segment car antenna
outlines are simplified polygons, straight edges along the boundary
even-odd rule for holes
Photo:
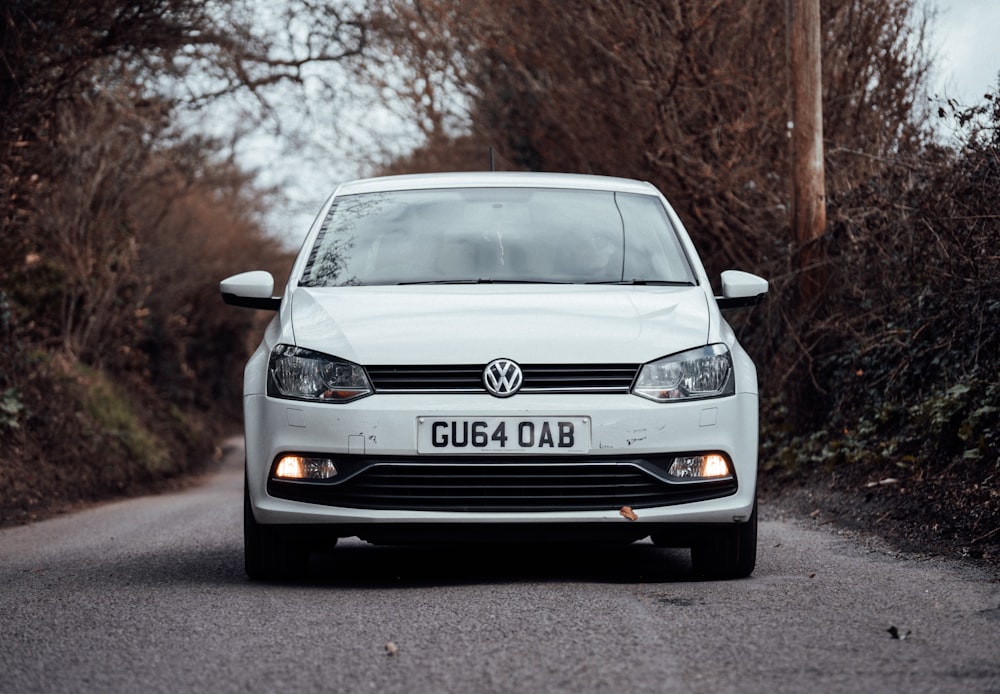
[[[489,147],[489,153],[490,171],[495,173],[494,152],[494,148],[491,144]]]

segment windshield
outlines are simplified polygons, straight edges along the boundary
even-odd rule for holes
[[[693,285],[695,278],[675,232],[659,199],[649,195],[555,189],[495,188],[468,188],[403,191],[350,195],[336,199],[323,224],[299,284],[305,286],[333,286],[468,282],[659,283]]]

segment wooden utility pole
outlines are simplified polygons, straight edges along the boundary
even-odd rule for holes
[[[795,241],[800,250],[799,269],[801,273],[800,289],[803,300],[813,299],[822,287],[823,250],[818,241],[824,232],[826,224],[826,210],[822,108],[821,36],[820,0],[786,0],[786,10],[791,96],[792,216],[791,221]]]

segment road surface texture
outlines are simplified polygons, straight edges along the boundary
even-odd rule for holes
[[[686,550],[661,550],[647,543],[616,547],[398,548],[343,541],[331,555],[314,555],[309,577],[292,583],[251,583],[243,575],[241,533],[242,449],[231,445],[220,470],[187,491],[108,504],[70,515],[0,531],[0,693],[12,692],[552,692],[637,694],[641,692],[1000,692],[1000,585],[994,575],[961,564],[906,555],[763,509],[758,568],[749,580],[711,583],[693,579]]]

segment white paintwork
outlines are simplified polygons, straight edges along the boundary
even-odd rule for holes
[[[273,276],[267,271],[256,270],[237,274],[220,282],[220,289],[221,293],[256,299],[271,298],[274,286]]]
[[[297,288],[291,291],[292,327],[297,345],[363,364],[427,364],[484,363],[503,356],[522,363],[641,363],[714,341],[704,289],[698,288],[623,287],[598,285],[424,285],[321,288]]]
[[[768,292],[768,281],[754,274],[736,270],[729,270],[721,272],[721,279],[724,298],[751,298]]]

